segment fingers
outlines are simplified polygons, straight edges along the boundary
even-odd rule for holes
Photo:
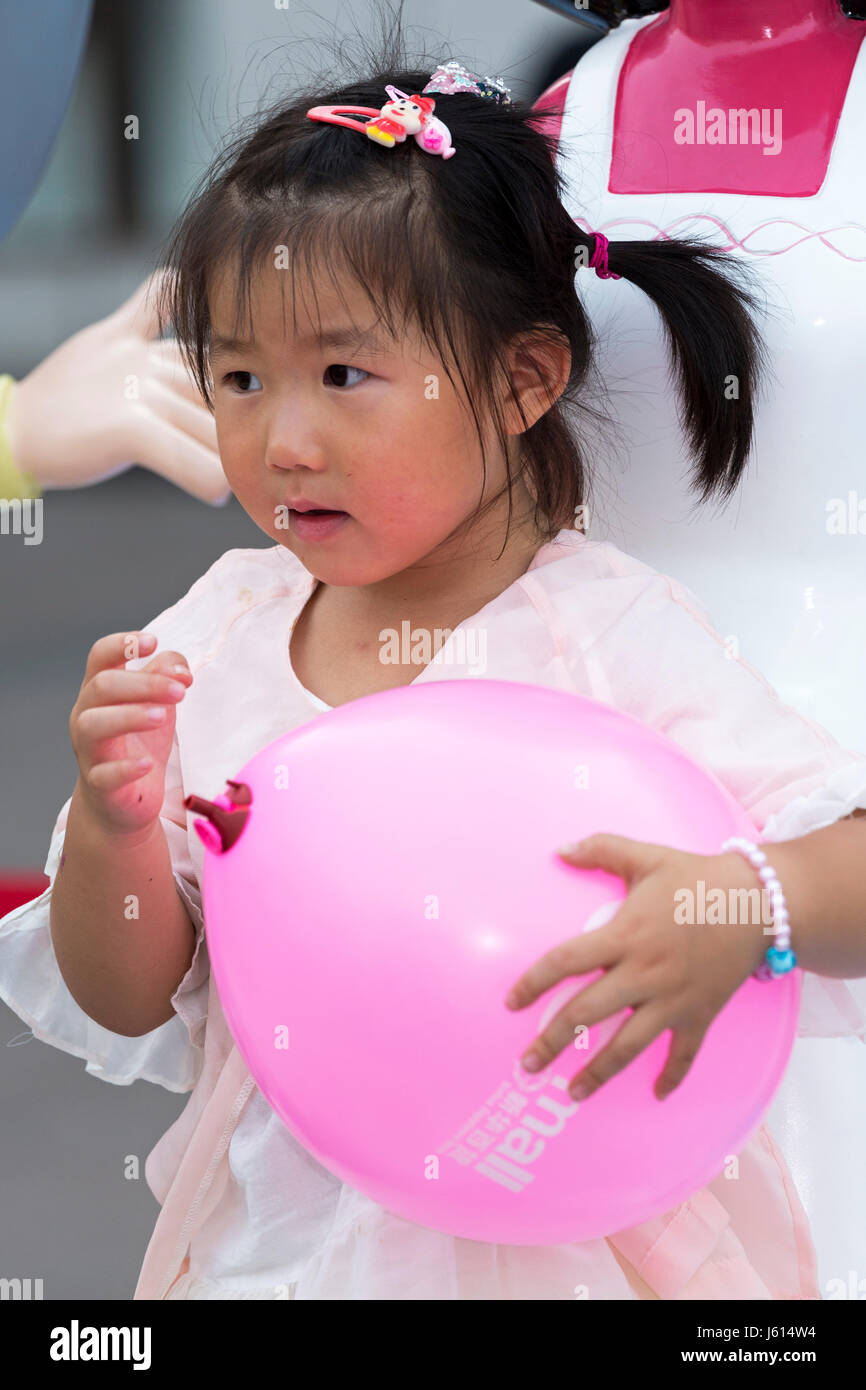
[[[173,706],[182,699],[193,679],[184,655],[171,649],[156,653],[144,667],[129,668],[127,661],[142,662],[142,653],[151,653],[159,640],[153,633],[130,631],[110,634],[95,641],[88,654],[85,677],[69,721],[70,737],[79,766],[79,785],[91,811],[113,830],[139,829],[150,822],[163,794],[156,769],[162,772],[172,743],[174,724]],[[127,785],[147,778],[132,794],[126,791]]]
[[[166,705],[138,703],[123,703],[112,705],[99,705],[87,706],[78,713],[78,734],[92,743],[134,732],[142,732],[154,729],[166,722],[168,715]],[[173,703],[179,701],[182,696],[178,695]]]
[[[560,857],[572,865],[586,869],[597,868],[620,877],[628,884],[648,872],[664,850],[663,846],[637,841],[626,837],[606,833],[591,835],[576,845],[562,847],[557,851]]]
[[[152,765],[152,758],[141,759],[129,758],[127,759],[97,763],[81,774],[87,787],[94,792],[108,793],[137,780],[147,775]]]
[[[680,1084],[688,1072],[703,1041],[705,1030],[692,1029],[679,1031],[674,1034],[666,1063],[661,1075],[656,1082],[655,1093],[658,1099],[662,1099]]]
[[[162,672],[105,670],[99,672],[87,683],[80,706],[80,716],[86,710],[102,706],[148,701],[161,704],[175,704],[183,698],[191,675],[186,680],[181,672],[171,675]]]
[[[565,977],[585,975],[599,968],[606,968],[614,964],[619,956],[612,929],[621,924],[622,912],[621,908],[611,922],[600,928],[559,944],[544,955],[514,984],[505,1001],[506,1007],[514,1009],[523,1008]]]
[[[127,733],[157,728],[168,719],[166,706],[179,703],[192,681],[192,675],[183,654],[166,650],[157,654],[145,669],[125,670],[125,661],[140,658],[142,647],[149,650],[156,640],[151,633],[132,632],[111,634],[95,642],[89,652],[84,681],[69,721],[74,746],[84,740],[90,749],[102,739],[114,738]]]
[[[153,373],[170,386],[182,391],[200,404],[203,399],[183,357],[176,339],[153,340],[148,346],[147,355]]]
[[[160,267],[139,286],[117,309],[111,317],[117,325],[122,327],[147,340],[159,337],[160,325],[158,311],[158,302],[169,273],[165,267]]]
[[[217,456],[217,441],[215,420],[196,393],[194,399],[155,376],[148,384],[144,405],[154,416],[167,422],[208,448]]]
[[[572,1080],[569,1089],[573,1099],[585,1099],[613,1076],[621,1071],[664,1030],[665,1025],[662,1018],[650,1008],[645,1007],[637,1010],[626,1020],[608,1044],[593,1057],[587,1067]]]
[[[649,996],[635,997],[634,981],[629,985],[625,971],[613,969],[599,977],[569,1000],[533,1042],[520,1061],[526,1071],[537,1071],[548,1065],[570,1044],[574,1043],[578,1030],[592,1026],[628,1007],[643,1004]]]
[[[138,630],[130,630],[109,634],[100,638],[91,646],[86,663],[83,685],[101,673],[122,670],[128,661],[141,659],[153,652],[157,644],[156,635]],[[189,673],[188,663],[182,653],[166,650],[156,655],[149,666],[155,667],[177,665],[182,666],[184,672]],[[137,673],[129,672],[130,677]]]
[[[217,453],[172,424],[154,415],[148,415],[139,431],[140,455],[136,461],[201,500],[217,506],[227,501],[231,493]]]
[[[88,654],[83,680],[83,685],[95,676],[99,671],[123,667],[128,660],[138,659],[156,648],[156,639],[154,635],[137,630],[113,633],[102,637],[92,644]]]
[[[611,1040],[570,1083],[569,1092],[574,1100],[584,1100],[627,1066],[670,1025],[659,1012],[647,1006],[637,1010],[622,1026]],[[655,1086],[656,1097],[660,1100],[683,1080],[699,1050],[705,1030],[693,1028],[675,1031],[666,1067]]]

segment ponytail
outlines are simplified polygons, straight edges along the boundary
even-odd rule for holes
[[[727,499],[733,494],[745,468],[753,440],[755,403],[760,376],[766,367],[766,347],[751,313],[759,305],[758,295],[748,283],[751,271],[723,249],[695,239],[611,241],[607,254],[607,268],[641,289],[654,303],[661,317],[679,395],[679,418],[693,457],[692,485],[704,503],[716,493]],[[596,237],[578,232],[579,243],[592,253]]]

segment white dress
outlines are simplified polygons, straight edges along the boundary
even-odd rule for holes
[[[85,1059],[88,1073],[122,1086],[140,1077],[190,1096],[185,1109],[148,1156],[145,1174],[165,1213],[172,1208],[170,1188],[214,1098],[226,1028],[209,968],[200,896],[203,848],[182,802],[187,792],[214,797],[254,753],[328,707],[303,689],[289,662],[290,632],[312,589],[312,579],[286,549],[229,550],[169,609],[145,626],[161,644],[186,654],[195,679],[180,707],[161,816],[177,884],[197,931],[191,967],[171,998],[177,1016],[141,1038],[124,1038],[94,1024],[73,1000],[57,967],[49,931],[50,888],[0,921],[0,996],[41,1039]],[[717,775],[769,840],[791,838],[866,806],[866,758],[839,748],[827,734],[787,708],[745,662],[729,658],[699,605],[679,585],[613,548],[566,530],[537,554],[527,572],[462,625],[463,637],[485,633],[488,679],[528,681],[600,700],[661,730]],[[642,1297],[616,1254],[620,1238],[541,1247],[517,1247],[462,1240],[403,1221],[333,1176],[290,1135],[254,1085],[243,1086],[238,1114],[216,1112],[213,1133],[227,1135],[227,1179],[188,1228],[181,1210],[179,1258],[188,1249],[188,1270],[157,1269],[154,1283],[169,1299],[574,1299],[576,1285],[589,1286],[596,1298],[630,1300]],[[835,1270],[812,1272],[805,1213],[800,1215],[766,1139],[755,1139],[741,1152],[742,1182],[714,1181],[660,1222],[644,1259],[633,1239],[626,1257],[660,1298],[804,1298]],[[865,1047],[866,981],[840,982],[806,974],[791,1072],[802,1048]],[[433,663],[422,669],[415,682],[474,677],[471,663]],[[57,819],[45,868],[53,884],[63,844],[67,802]],[[817,1079],[830,1091],[826,1067]],[[809,1098],[800,1119],[810,1125]],[[755,1201],[767,1220],[754,1220]]]

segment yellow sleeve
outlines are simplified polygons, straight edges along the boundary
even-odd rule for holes
[[[42,495],[42,488],[36,478],[19,470],[13,458],[6,428],[6,419],[15,386],[15,380],[10,375],[1,375],[0,380],[0,498],[11,499],[37,498]]]

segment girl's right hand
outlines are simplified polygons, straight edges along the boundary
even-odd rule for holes
[[[139,631],[102,636],[91,647],[81,688],[69,720],[70,737],[79,767],[79,790],[90,812],[106,832],[124,834],[144,832],[157,821],[163,803],[165,770],[174,737],[175,707],[193,680],[185,657],[177,651],[162,651],[141,670],[125,670],[125,661],[143,655],[154,646],[157,638]]]

